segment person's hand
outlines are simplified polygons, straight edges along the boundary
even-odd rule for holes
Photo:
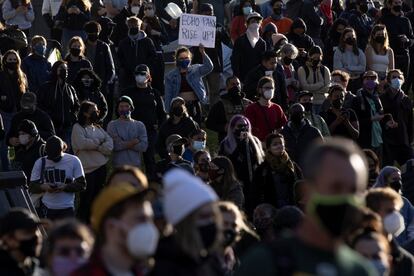
[[[12,137],[9,139],[9,143],[13,146],[15,147],[20,145],[20,142],[18,138],[16,137]]]
[[[375,114],[376,115],[372,116],[371,121],[381,121],[384,117],[384,115],[378,114],[379,113]]]
[[[389,120],[386,124],[386,126],[389,128],[393,128],[391,129],[396,128],[398,127],[398,123],[393,120]]]
[[[402,43],[408,43],[409,41],[408,37],[404,34],[403,35],[399,35],[399,38]]]
[[[171,19],[169,22],[169,24],[172,29],[176,29],[177,27],[177,20],[175,19]]]
[[[44,183],[40,185],[40,188],[44,191],[50,193],[54,193],[59,192],[57,191],[61,188],[56,187],[58,186],[53,185],[50,183]]]
[[[130,140],[127,145],[128,148],[132,148],[140,142],[139,139],[135,138],[135,139]]]
[[[199,46],[199,50],[202,55],[206,54],[205,53],[205,49],[204,45],[200,43]]]

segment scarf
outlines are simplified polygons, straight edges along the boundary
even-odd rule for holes
[[[328,25],[332,25],[333,23],[333,16],[332,11],[331,4],[325,2],[325,1],[320,5],[320,9],[323,15],[326,17]],[[328,0],[327,2],[329,2]]]
[[[248,29],[247,28],[246,35],[250,43],[252,48],[255,48],[256,43],[257,43],[260,37],[260,36],[259,32],[253,32]]]
[[[290,173],[288,172],[294,173],[295,170],[294,165],[286,151],[283,151],[282,155],[280,156],[275,156],[268,151],[266,151],[265,159],[269,164],[272,170],[281,173]]]

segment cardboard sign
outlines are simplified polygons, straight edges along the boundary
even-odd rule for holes
[[[216,26],[216,16],[207,16],[191,14],[183,14],[180,18],[179,31],[179,45],[194,46],[199,46],[200,43],[204,45],[204,47],[209,48],[215,48]]]

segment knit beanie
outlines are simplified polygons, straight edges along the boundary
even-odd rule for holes
[[[218,197],[212,188],[206,184],[198,177],[192,175],[188,172],[182,169],[171,169],[166,173],[163,179],[164,187],[164,195],[163,202],[164,214],[167,221],[173,225],[176,225],[201,206],[207,203],[217,201]]]

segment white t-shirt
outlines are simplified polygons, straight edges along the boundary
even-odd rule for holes
[[[56,163],[46,158],[45,166],[43,183],[52,183],[58,186],[58,187],[64,185],[66,179],[73,181],[75,179],[84,176],[84,171],[79,158],[73,155],[67,154],[64,153],[62,159]],[[74,204],[75,194],[73,193],[62,192],[56,193],[50,193],[46,192],[42,197],[42,201],[45,206],[50,209],[57,209],[74,208]],[[42,158],[39,158],[35,163],[32,172],[30,181],[38,181],[41,177]]]

